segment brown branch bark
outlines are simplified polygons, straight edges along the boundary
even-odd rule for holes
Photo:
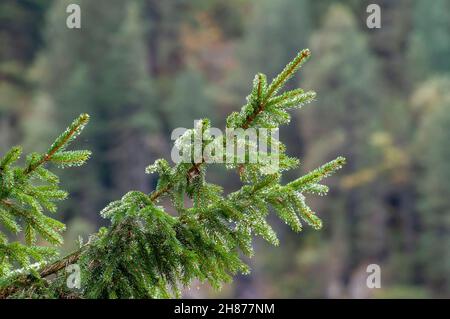
[[[87,244],[75,252],[43,268],[39,273],[41,278],[45,278],[60,271],[69,265],[77,262],[83,252],[87,248]],[[2,289],[0,289],[0,299],[5,299],[17,292],[21,289],[27,286],[32,284],[35,278],[30,275],[24,275],[16,280],[12,285]]]

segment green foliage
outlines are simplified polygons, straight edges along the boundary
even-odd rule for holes
[[[17,235],[23,233],[25,243],[8,241],[7,233],[0,232],[0,277],[8,276],[15,266],[29,267],[32,261],[41,262],[56,254],[56,249],[37,245],[37,235],[52,245],[59,245],[63,242],[61,233],[65,228],[64,224],[46,215],[46,213],[55,213],[57,209],[56,202],[63,200],[67,197],[67,193],[59,188],[59,178],[45,166],[52,164],[62,167],[79,166],[89,159],[90,151],[67,151],[66,147],[80,134],[89,119],[89,115],[83,114],[72,123],[63,134],[59,136],[47,151],[43,154],[33,153],[28,156],[24,167],[18,166],[17,162],[22,154],[21,147],[14,147],[1,158],[0,163],[0,225],[11,234]]]
[[[266,220],[272,207],[279,218],[297,232],[302,231],[302,221],[315,229],[320,229],[322,225],[320,218],[308,207],[304,193],[326,193],[327,187],[318,183],[343,165],[345,160],[340,157],[285,185],[280,184],[282,172],[297,165],[297,161],[288,157],[281,146],[280,165],[268,172],[266,163],[246,163],[228,165],[229,170],[237,168],[244,185],[237,191],[224,195],[221,187],[207,182],[205,178],[207,164],[204,157],[200,162],[180,163],[171,167],[167,161],[160,159],[147,168],[147,173],[159,173],[159,180],[156,190],[149,194],[138,191],[130,191],[120,200],[110,203],[100,214],[111,221],[111,226],[100,230],[74,256],[82,271],[83,285],[77,296],[91,298],[165,298],[181,295],[180,288],[188,286],[195,278],[219,289],[223,283],[231,281],[234,275],[249,272],[249,267],[243,262],[241,253],[248,256],[253,256],[252,242],[254,235],[259,236],[275,246],[279,244],[276,233]],[[310,55],[310,50],[302,50],[269,85],[264,74],[256,74],[252,91],[240,112],[231,114],[226,121],[229,128],[275,128],[290,121],[287,109],[300,106],[313,100],[315,96],[314,92],[305,93],[298,89],[276,95]],[[181,146],[190,141],[192,134],[208,135],[209,119],[198,122],[203,126],[194,127],[174,143]],[[77,165],[82,152],[66,152],[56,157],[56,164],[66,163],[69,158]],[[173,216],[157,203],[166,198],[170,199],[178,215]],[[55,149],[61,149],[61,143],[70,139],[62,137],[49,149],[53,156],[59,154]],[[63,291],[62,281],[56,280],[49,284],[55,291]],[[203,142],[203,149],[217,140],[207,137]],[[13,152],[5,157],[4,162],[8,163],[18,156]],[[15,291],[16,296],[27,294],[27,287]],[[43,158],[30,162],[29,167],[34,168]],[[43,292],[47,296],[53,296],[50,288]],[[190,199],[191,204],[187,206],[186,197]],[[53,265],[51,269],[62,269]],[[269,143],[281,143],[274,140]]]
[[[418,177],[421,181],[419,189],[420,193],[419,206],[423,229],[420,236],[419,255],[420,263],[425,272],[433,291],[439,291],[446,294],[450,293],[450,253],[448,248],[450,244],[450,222],[448,215],[450,208],[450,189],[447,184],[450,177],[450,148],[446,146],[450,137],[450,95],[446,90],[444,95],[436,100],[433,106],[424,117],[423,122],[419,129],[418,137],[416,141],[417,155],[419,157],[422,170]],[[430,263],[429,260],[439,261]],[[448,81],[443,82],[448,85]]]
[[[339,158],[284,186],[280,184],[280,172],[267,175],[249,164],[243,164],[245,170],[250,170],[255,177],[251,183],[247,183],[239,190],[223,197],[220,186],[207,183],[204,178],[205,166],[196,164],[197,174],[192,177],[192,164],[181,163],[171,168],[165,160],[159,160],[146,170],[150,173],[159,172],[160,180],[156,191],[148,196],[139,192],[130,192],[119,201],[112,203],[102,211],[102,216],[111,219],[113,227],[96,241],[86,257],[86,262],[95,260],[95,266],[88,271],[96,274],[87,274],[89,280],[88,297],[171,297],[169,288],[179,296],[179,284],[188,285],[194,279],[208,282],[214,287],[220,287],[222,283],[230,281],[235,274],[248,272],[248,267],[240,260],[239,251],[249,256],[253,255],[252,244],[252,234],[260,236],[272,244],[278,245],[277,236],[266,220],[271,205],[278,216],[296,231],[303,229],[299,217],[315,229],[320,229],[321,221],[306,204],[302,191],[316,186],[319,182],[344,164],[344,158]],[[309,54],[309,50],[303,50],[269,86],[264,85],[264,76],[260,74],[256,76],[253,90],[241,112],[232,114],[227,121],[230,127],[246,127],[255,126],[272,128],[276,123],[276,114],[264,105],[278,105],[278,111],[303,103],[305,99],[298,90],[275,97],[275,93],[298,68]],[[174,206],[179,213],[178,217],[169,216],[162,208],[155,205],[155,201],[165,197],[171,198]],[[185,195],[192,199],[193,207],[185,207],[184,200]],[[120,242],[122,248],[116,248],[114,242]],[[129,253],[133,258],[125,258]],[[125,256],[122,260],[116,256]],[[119,254],[115,249],[121,249]]]
[[[205,116],[222,125],[229,110],[239,104],[251,85],[250,78],[263,66],[269,80],[278,74],[279,68],[297,48],[310,46],[316,56],[299,78],[306,91],[312,88],[320,94],[313,106],[294,116],[292,125],[280,128],[290,156],[301,157],[301,167],[282,173],[286,182],[328,160],[337,153],[346,155],[352,160],[346,168],[349,175],[344,180],[331,179],[327,181],[333,190],[327,198],[310,198],[308,194],[325,194],[328,187],[314,183],[301,190],[308,202],[324,216],[325,230],[304,232],[300,241],[295,233],[271,217],[283,247],[275,250],[268,245],[258,245],[258,254],[251,262],[259,268],[251,277],[239,276],[234,284],[214,296],[248,297],[255,294],[265,297],[363,297],[364,291],[354,288],[362,268],[369,262],[381,263],[385,280],[380,294],[371,291],[372,298],[387,294],[408,297],[416,284],[437,298],[449,296],[445,217],[448,204],[445,180],[447,139],[443,111],[435,112],[436,107],[447,109],[442,99],[449,89],[449,0],[443,0],[382,0],[382,29],[369,31],[365,25],[367,0],[341,0],[336,10],[336,0],[233,0],[229,1],[85,0],[2,0],[0,6],[0,158],[12,145],[21,144],[25,150],[41,150],[66,121],[83,112],[89,112],[95,121],[84,137],[96,155],[84,169],[65,170],[58,173],[66,189],[73,191],[69,199],[58,203],[57,219],[68,221],[63,253],[78,249],[76,239],[94,232],[100,222],[95,212],[133,188],[148,193],[159,175],[159,191],[170,185],[170,174],[146,176],[140,171],[148,162],[166,155],[168,134],[172,127],[192,125],[192,120]],[[53,289],[60,284],[64,287],[65,273],[60,270],[58,279],[50,284],[33,280],[33,287],[15,297],[69,297],[75,290]],[[18,225],[20,241],[33,232],[20,220],[2,215],[1,230],[12,242]],[[81,4],[83,32],[64,28],[68,3]],[[270,201],[271,210],[296,229],[307,224],[291,209],[278,208],[278,201]],[[247,165],[245,169],[233,164],[249,184],[269,167]],[[172,214],[192,205],[187,196],[168,194],[176,209],[165,207]],[[193,184],[202,183],[197,179],[181,184],[199,207],[204,198],[193,192]],[[208,181],[217,182],[226,170],[208,166]],[[410,152],[417,131],[423,136],[418,154]],[[233,176],[222,184],[226,194],[240,182]],[[444,76],[438,85],[423,82],[438,74]],[[278,123],[287,122],[286,114],[276,109]],[[298,83],[294,77],[285,89],[293,89]],[[372,128],[379,130],[371,139]],[[420,125],[424,116],[429,124]]]
[[[358,30],[357,21],[350,11],[344,5],[336,4],[329,8],[325,16],[322,27],[311,35],[311,48],[317,53],[317,57],[312,63],[305,67],[305,78],[301,81],[303,85],[314,88],[319,92],[327,92],[327,96],[322,96],[316,107],[306,111],[307,119],[313,124],[315,119],[320,118],[322,125],[313,125],[307,128],[313,136],[324,135],[323,139],[334,139],[343,131],[346,135],[344,140],[346,150],[357,152],[355,145],[364,145],[378,123],[380,115],[380,88],[379,71],[377,63],[370,51],[368,43],[363,33]],[[324,149],[332,152],[332,147]],[[342,123],[345,127],[345,133],[342,127]],[[362,156],[357,156],[358,162]],[[353,159],[359,154],[354,154]],[[319,154],[307,154],[314,156]],[[370,90],[365,89],[370,86]],[[347,115],[351,113],[351,118]],[[336,144],[332,140],[331,144]]]
[[[416,66],[411,72],[417,76],[423,76],[433,71],[436,73],[448,73],[450,70],[450,63],[448,57],[450,53],[450,44],[448,40],[448,35],[450,32],[450,20],[447,15],[450,9],[450,3],[445,0],[435,0],[431,6],[427,1],[415,1],[414,8],[413,21],[414,31],[411,37],[411,54],[413,58],[413,62]],[[423,72],[417,72],[416,68]]]

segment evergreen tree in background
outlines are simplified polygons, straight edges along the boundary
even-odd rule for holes
[[[208,84],[201,73],[190,68],[185,69],[187,70],[182,71],[177,75],[172,84],[170,89],[171,93],[165,101],[163,109],[165,117],[172,127],[191,127],[193,124],[192,118],[197,118],[202,116],[202,112],[205,112],[210,104],[211,100],[205,93]],[[189,95],[189,99],[185,98]],[[183,108],[179,106],[183,104]],[[211,113],[210,111],[206,113]]]
[[[48,14],[48,21],[45,33],[47,46],[37,63],[38,74],[44,79],[42,87],[53,105],[58,106],[53,112],[56,119],[68,120],[81,112],[88,112],[94,117],[94,126],[86,132],[85,139],[96,141],[92,150],[95,155],[86,168],[86,173],[80,174],[75,178],[68,178],[68,187],[73,190],[77,202],[86,214],[99,209],[116,196],[135,186],[144,191],[150,189],[150,183],[132,168],[138,166],[143,167],[152,155],[148,134],[157,135],[161,125],[153,115],[158,112],[152,80],[147,69],[148,62],[147,49],[145,45],[145,26],[140,15],[142,7],[139,1],[103,1],[77,1],[83,9],[83,23],[90,32],[73,32],[69,29],[58,27],[65,24],[67,4],[74,1],[56,1]],[[67,207],[69,215],[73,208]],[[130,158],[130,153],[137,154]],[[129,120],[123,121],[124,116]]]
[[[237,49],[239,67],[233,70],[230,75],[228,87],[230,97],[233,105],[241,100],[241,96],[246,93],[250,77],[263,65],[269,77],[277,74],[281,65],[297,47],[306,47],[311,28],[310,0],[284,0],[278,1],[262,0],[253,2],[249,16],[245,21],[245,33]],[[257,243],[260,252],[252,262],[260,266],[249,276],[242,276],[237,279],[234,288],[236,296],[246,298],[256,291],[258,272],[259,268],[274,267],[278,267],[277,274],[273,276],[270,285],[276,289],[281,286],[280,292],[281,296],[288,291],[287,286],[292,283],[291,277],[284,282],[281,274],[289,273],[290,269],[297,268],[294,264],[296,260],[292,258],[284,259],[271,257],[272,250],[266,245]],[[296,128],[297,121],[294,116],[292,125],[281,128],[281,134],[286,136],[285,141],[293,156],[300,156],[303,151],[303,141]],[[295,243],[295,235],[281,228],[279,231],[287,245],[285,249],[298,249],[303,243],[296,243],[290,247],[288,237]],[[287,84],[288,88],[295,88],[295,79]],[[286,172],[287,177],[295,175],[296,171]],[[295,29],[294,33],[287,31]]]
[[[414,31],[411,35],[411,55],[413,58],[413,63],[418,66],[418,70],[411,71],[418,79],[432,72],[439,73],[437,74],[450,72],[450,62],[449,58],[450,52],[450,43],[448,40],[448,35],[450,32],[450,19],[448,15],[450,8],[450,2],[445,0],[437,0],[432,3],[425,1],[415,1],[414,8],[414,18],[413,23]]]
[[[5,0],[0,2],[0,39],[1,43],[0,48],[0,149],[7,149],[8,145],[17,143],[21,140],[23,132],[22,128],[16,126],[17,120],[22,117],[23,112],[29,111],[28,103],[31,98],[31,92],[34,88],[28,76],[28,69],[42,43],[42,38],[38,27],[42,25],[46,11],[50,4],[50,0],[24,1]]]
[[[109,228],[102,228],[75,252],[64,258],[45,265],[28,266],[29,262],[23,262],[24,257],[41,258],[32,248],[32,236],[26,235],[28,246],[21,246],[22,254],[18,257],[23,269],[11,271],[8,265],[4,267],[0,283],[0,297],[95,298],[161,298],[181,295],[180,286],[189,286],[195,278],[219,288],[239,273],[248,273],[249,268],[242,260],[241,254],[253,256],[252,236],[260,236],[271,244],[278,245],[277,235],[268,223],[267,218],[271,206],[279,218],[297,232],[301,231],[304,223],[319,230],[323,223],[305,202],[307,194],[325,194],[329,189],[320,182],[341,167],[346,160],[340,157],[286,184],[281,184],[282,172],[297,167],[299,161],[286,155],[284,145],[272,137],[268,137],[269,146],[280,145],[279,166],[267,160],[268,153],[259,150],[257,163],[239,163],[235,153],[231,162],[227,162],[227,168],[237,170],[243,184],[239,190],[224,196],[222,187],[207,182],[205,177],[208,158],[203,155],[199,161],[191,158],[191,162],[175,164],[172,168],[166,160],[160,159],[147,168],[147,173],[159,173],[157,188],[149,194],[138,191],[131,191],[117,201],[110,203],[100,214],[111,221]],[[1,186],[3,226],[11,224],[10,214],[17,214],[16,206],[31,210],[34,216],[40,216],[47,225],[31,224],[48,242],[55,244],[59,242],[52,234],[62,229],[62,225],[44,216],[39,208],[39,204],[53,208],[48,199],[63,197],[60,193],[50,194],[39,192],[38,188],[24,181],[25,177],[50,161],[64,166],[82,164],[90,154],[85,151],[65,151],[64,146],[73,139],[87,121],[87,115],[82,115],[59,137],[46,154],[31,156],[25,169],[11,170],[10,165],[19,155],[15,148],[1,160]],[[297,89],[281,92],[285,84],[310,56],[310,50],[302,50],[269,84],[265,75],[260,73],[255,76],[252,90],[240,112],[233,112],[227,119],[227,128],[242,128],[273,129],[290,122],[289,109],[298,108],[312,101],[316,96],[314,92]],[[209,119],[203,119],[198,125],[178,138],[174,144],[181,150],[191,149],[192,139],[202,138],[202,151],[211,146],[222,147],[227,142],[224,136],[213,138],[209,131]],[[75,263],[81,267],[82,286],[77,291],[66,286],[64,268]],[[158,203],[164,198],[169,198],[178,215],[171,216]],[[54,186],[57,177],[45,170],[39,170],[41,176]],[[10,251],[6,250],[0,257],[8,263]],[[246,148],[251,146],[251,141],[243,140]],[[190,205],[186,204],[185,197],[190,198]]]
[[[36,65],[36,77],[44,78],[42,94],[55,109],[51,114],[57,119],[67,120],[82,112],[89,112],[94,120],[93,128],[86,132],[87,139],[96,141],[92,150],[95,155],[86,168],[86,172],[68,180],[68,187],[73,190],[75,198],[88,215],[132,187],[145,191],[150,191],[151,182],[143,177],[134,167],[144,167],[148,160],[168,152],[160,133],[179,126],[192,127],[191,118],[208,115],[208,99],[204,92],[207,83],[198,71],[187,68],[183,70],[182,52],[178,38],[179,29],[190,16],[189,12],[195,10],[196,2],[185,4],[176,2],[99,0],[94,2],[81,0],[77,1],[55,1],[49,12],[45,36],[47,45]],[[83,9],[83,23],[90,32],[76,32],[59,26],[65,24],[66,15],[65,10],[68,3],[78,3]],[[42,103],[36,103],[36,117],[41,109]],[[181,114],[179,110],[187,110],[190,114]],[[72,207],[66,208],[70,216]],[[130,159],[130,153],[137,154]]]
[[[347,167],[347,172],[355,172],[373,164],[375,155],[368,144],[372,135],[378,127],[381,115],[378,71],[375,59],[371,54],[365,37],[358,29],[355,19],[349,10],[341,5],[332,5],[323,19],[323,26],[311,36],[310,45],[319,57],[305,68],[305,75],[302,81],[303,86],[316,88],[320,92],[328,92],[318,98],[317,107],[305,111],[305,117],[299,117],[302,134],[308,143],[307,147],[308,151],[304,162],[307,167],[311,167],[328,157],[337,150],[344,150],[351,160]],[[342,197],[343,188],[332,201],[333,204],[327,207],[332,208],[333,214],[329,214],[333,224],[332,230],[332,243],[337,246],[330,251],[330,258],[334,260],[329,275],[328,285],[332,286],[337,282],[341,282],[339,277],[343,276],[349,280],[363,258],[370,258],[380,252],[381,242],[375,238],[384,224],[382,219],[374,223],[362,222],[368,218],[378,219],[384,215],[379,207],[373,206],[378,195],[376,191],[365,192],[361,189],[353,189]],[[343,287],[331,289],[333,298],[347,293]],[[322,125],[314,125],[318,120]],[[370,189],[377,189],[373,184]],[[372,90],[365,90],[368,86]]]
[[[418,177],[421,181],[419,188],[420,195],[419,208],[422,225],[421,225],[420,250],[419,258],[421,267],[425,268],[425,277],[434,292],[449,295],[450,291],[450,252],[448,248],[450,244],[450,222],[448,215],[450,208],[450,190],[448,186],[448,181],[450,177],[450,150],[448,143],[450,136],[450,96],[448,89],[450,82],[449,78],[441,78],[425,85],[435,87],[438,94],[429,99],[430,103],[424,107],[424,114],[417,134],[416,147],[418,162],[422,169]],[[432,263],[427,262],[430,260],[437,261]]]
[[[144,40],[148,50],[149,68],[156,94],[155,98],[159,105],[158,112],[163,128],[168,132],[173,127],[189,127],[193,125],[192,119],[207,116],[213,119],[213,113],[209,107],[211,100],[207,93],[209,86],[207,79],[201,71],[189,64],[186,58],[186,49],[183,42],[183,30],[186,26],[190,25],[199,11],[204,10],[209,6],[214,7],[219,1],[211,1],[195,0],[187,2],[183,1],[170,1],[146,0],[142,7],[144,11],[143,16],[149,21],[146,36]]]
[[[275,76],[278,71],[278,66],[289,58],[289,52],[294,52],[299,45],[306,45],[311,28],[309,1],[305,0],[282,0],[278,2],[265,0],[258,1],[258,5],[252,8],[251,16],[246,20],[247,24],[246,32],[247,36],[244,40],[240,48],[240,53],[242,57],[241,63],[245,72],[255,73],[260,65],[266,65],[268,70],[268,76]],[[268,55],[256,55],[255,52],[260,52],[265,51]],[[286,30],[295,30],[295,34],[289,34]]]

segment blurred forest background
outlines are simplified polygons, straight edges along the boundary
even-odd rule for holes
[[[72,250],[79,235],[85,238],[105,222],[97,214],[105,204],[132,189],[151,192],[156,181],[144,173],[144,168],[158,157],[170,158],[170,132],[177,127],[192,127],[194,119],[210,116],[216,127],[222,127],[227,114],[241,107],[257,70],[273,76],[302,48],[310,47],[314,55],[290,85],[318,91],[318,100],[295,114],[295,121],[281,130],[280,138],[287,144],[290,154],[301,158],[301,169],[287,178],[292,178],[339,155],[347,156],[348,166],[328,182],[332,190],[328,197],[312,199],[312,205],[325,222],[322,231],[306,229],[300,234],[292,234],[284,224],[274,222],[280,234],[281,247],[273,247],[256,240],[256,256],[249,261],[253,269],[251,276],[241,276],[218,293],[201,284],[186,291],[185,297],[276,297],[293,298],[316,297],[333,298],[450,297],[450,0],[315,1],[311,0],[133,0],[129,1],[115,0],[0,0],[0,154],[16,144],[23,144],[26,151],[43,151],[68,123],[81,112],[90,113],[92,120],[80,143],[95,153],[87,166],[65,174],[62,180],[71,197],[60,210],[59,217],[68,224],[63,254]],[[366,6],[374,1],[382,7],[382,29],[367,29]],[[69,3],[81,4],[82,30],[66,28],[66,8]],[[382,272],[382,289],[366,288],[366,266],[372,263],[380,264]],[[236,189],[239,178],[218,169],[209,177],[224,185],[227,192]]]

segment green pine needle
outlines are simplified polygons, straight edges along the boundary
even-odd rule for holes
[[[247,274],[250,270],[240,255],[253,256],[253,236],[259,236],[273,245],[279,245],[277,234],[268,222],[268,216],[272,211],[295,232],[302,231],[302,221],[314,229],[322,228],[322,222],[307,204],[305,194],[327,194],[328,187],[319,183],[345,164],[345,159],[340,157],[285,185],[281,185],[283,171],[297,167],[299,161],[286,155],[286,147],[279,141],[269,138],[269,146],[280,146],[279,165],[272,167],[267,154],[261,153],[263,161],[255,163],[227,163],[227,168],[236,170],[243,182],[242,188],[224,196],[222,187],[206,182],[206,161],[171,165],[161,158],[146,169],[146,173],[160,175],[155,192],[147,194],[137,191],[130,191],[120,199],[109,204],[100,213],[110,221],[110,226],[91,236],[88,243],[72,254],[47,266],[37,267],[32,265],[33,261],[49,261],[55,251],[36,246],[38,236],[53,245],[61,244],[64,224],[47,216],[46,212],[56,212],[56,203],[68,195],[58,187],[59,179],[45,164],[54,164],[61,167],[79,166],[85,163],[91,155],[89,151],[66,151],[67,147],[81,132],[90,118],[84,113],[72,123],[63,134],[59,136],[45,154],[30,154],[25,168],[12,168],[22,151],[15,147],[0,160],[0,224],[17,235],[23,230],[19,221],[24,221],[25,246],[18,242],[9,243],[6,236],[0,232],[0,279],[0,296],[57,297],[62,293],[70,293],[82,298],[160,298],[181,297],[181,286],[187,287],[196,279],[218,289],[238,274]],[[289,109],[298,108],[315,100],[315,92],[297,89],[277,94],[311,54],[307,49],[300,52],[268,86],[266,76],[260,73],[255,76],[252,89],[240,112],[233,112],[227,119],[227,128],[276,128],[290,121]],[[77,263],[82,269],[83,286],[80,290],[67,292],[63,268],[70,263]],[[210,124],[206,118],[202,131],[195,127],[176,141],[176,145],[189,147],[190,137],[199,134],[204,135]],[[39,281],[30,279],[28,273],[36,277],[54,275],[45,289],[38,285]],[[168,213],[169,209],[156,205],[163,198],[170,200],[175,215]],[[215,141],[211,137],[203,140],[202,150]],[[16,270],[14,265],[21,265],[22,269]]]

